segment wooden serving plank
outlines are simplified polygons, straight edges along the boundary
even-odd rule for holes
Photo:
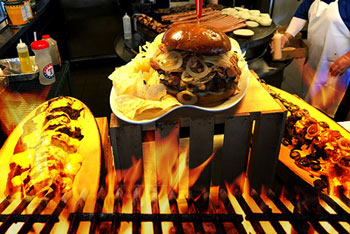
[[[111,139],[111,141],[113,148],[114,160],[115,168],[118,170],[129,169],[133,164],[133,158],[137,160],[142,158],[143,153],[142,148],[142,134],[140,125],[122,125],[117,128],[113,127],[110,128]],[[112,122],[117,119],[113,118],[110,125],[111,126],[116,125]],[[138,181],[138,184],[142,182]]]
[[[162,139],[166,138],[167,137],[174,131],[179,131],[179,126],[177,122],[157,122],[156,125],[155,139],[156,155],[156,162],[157,172],[162,170],[164,167],[163,163],[169,163],[169,161],[163,162],[166,158],[165,156],[164,158],[164,153],[173,154],[170,156],[174,156],[174,154],[178,156],[179,155],[179,147],[177,147],[177,151],[174,152],[174,148],[171,149],[171,153],[166,147],[166,145],[162,144]],[[170,139],[176,142],[171,142],[171,144],[175,145],[179,145],[179,134],[176,139]],[[178,168],[179,164],[179,162],[178,157],[175,160],[176,168]],[[176,190],[178,188],[174,188],[176,192]]]
[[[278,93],[281,97],[294,104],[299,106],[302,109],[308,109],[310,116],[320,122],[321,121],[328,123],[330,129],[339,131],[342,136],[346,138],[350,139],[350,132],[348,131],[332,119],[327,116],[323,113],[309,104],[299,97],[288,93],[275,87],[269,86],[269,88]],[[303,169],[299,167],[295,164],[294,160],[289,157],[291,149],[288,147],[281,145],[281,149],[279,155],[279,161],[281,162],[297,175],[301,178],[308,183],[313,186],[313,182],[318,179],[322,172],[315,172]]]
[[[107,117],[98,117],[100,118],[95,118],[97,124],[101,139],[102,151],[103,157],[101,157],[101,168],[105,169],[107,171],[101,171],[101,173],[100,184],[104,182],[105,178],[104,176],[108,174],[113,172],[115,168],[114,165],[114,159],[111,146],[111,140],[109,134],[109,130],[108,121]]]
[[[194,168],[200,165],[207,159],[208,159],[213,152],[213,145],[214,123],[214,117],[203,117],[199,118],[192,119],[190,130],[190,136],[189,159],[189,165],[190,169]],[[205,188],[206,191],[210,192],[211,170],[211,163],[209,163],[204,169],[195,184],[191,189],[192,194],[194,198],[198,196],[201,192],[201,188]]]
[[[276,166],[277,166],[279,150],[284,130],[285,121],[287,112],[286,111],[282,114],[278,113],[271,113],[262,115],[259,113],[259,118],[255,122],[251,152],[248,171],[248,176],[251,187],[258,188],[262,185],[271,185],[274,179]]]
[[[232,183],[234,179],[243,173],[247,168],[250,141],[251,131],[251,123],[252,121],[249,115],[244,116],[236,116],[228,118],[225,122],[224,139],[223,147],[222,170],[222,174],[221,183],[223,186],[225,182]]]

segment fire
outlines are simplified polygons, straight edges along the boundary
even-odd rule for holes
[[[214,154],[204,160],[202,164],[195,168],[189,168],[188,163],[189,146],[188,148],[189,139],[178,139],[179,129],[177,125],[172,132],[163,139],[157,132],[153,141],[149,135],[144,136],[149,140],[143,143],[143,158],[138,160],[134,160],[132,167],[126,170],[118,170],[111,173],[106,176],[107,186],[107,193],[104,212],[112,212],[116,191],[121,185],[124,190],[121,213],[131,213],[152,214],[156,213],[165,214],[171,214],[171,206],[169,201],[175,199],[178,205],[179,212],[184,213],[188,211],[187,201],[189,194],[189,189],[196,181],[201,173],[213,157]],[[142,233],[154,233],[153,222],[141,222],[140,227]],[[131,233],[134,227],[132,223],[122,222],[119,231],[121,233]],[[172,222],[161,222],[161,228],[163,233],[171,233],[174,227]],[[137,183],[142,176],[142,186]]]
[[[179,128],[177,126],[167,137],[163,138],[160,137],[159,133],[156,133],[155,142],[150,143],[148,149],[153,149],[144,154],[144,179],[143,181],[145,189],[141,201],[145,201],[146,203],[157,201],[159,201],[158,207],[161,214],[170,214],[171,212],[169,201],[169,194],[173,193],[178,194],[177,199],[180,212],[187,211],[187,202],[184,202],[188,196],[188,190],[195,182],[207,164],[209,163],[213,156],[211,156],[199,166],[190,170],[187,164],[188,160],[188,141],[185,139],[180,140],[180,147],[178,141]],[[164,233],[169,233],[173,226],[171,222],[162,222],[162,229]],[[151,213],[149,205],[141,206],[142,213]],[[145,226],[143,230],[149,232],[150,228]],[[160,185],[159,192],[157,189],[158,185]],[[155,170],[157,173],[153,174]]]
[[[209,205],[204,214],[219,214],[228,212],[225,202],[228,201],[236,213],[243,217],[243,225],[248,233],[255,233],[255,224],[246,219],[247,215],[247,207],[254,213],[265,213],[267,207],[273,214],[282,213],[269,197],[270,192],[263,189],[260,193],[250,188],[248,179],[244,172],[232,185],[226,184],[225,188],[218,186],[211,187],[209,191],[204,191],[200,197],[195,198],[190,195],[189,190],[194,184],[204,169],[214,157],[214,153],[203,160],[202,164],[196,168],[189,168],[188,164],[189,158],[189,138],[179,139],[179,128],[177,125],[167,137],[163,138],[156,132],[154,139],[146,136],[149,140],[143,143],[143,159],[132,159],[133,164],[129,169],[109,171],[105,178],[106,187],[101,188],[102,193],[107,192],[104,200],[102,212],[107,214],[116,213],[130,214],[134,213],[145,214],[170,214],[179,212],[181,214],[191,214],[196,213],[198,208],[193,206],[193,203],[198,201],[205,196],[209,196]],[[75,186],[69,195],[65,193],[63,200],[69,204],[59,217],[60,221],[54,228],[52,233],[66,233],[72,223],[68,221],[68,217],[80,206],[76,204],[84,204],[78,212],[90,213],[101,212],[94,210],[98,196],[93,192],[97,190],[96,184],[89,184],[91,178],[82,174],[78,179],[84,186]],[[130,233],[134,231],[141,231],[141,233],[153,233],[160,229],[165,233],[173,233],[177,227],[177,223],[169,222],[153,222],[137,221],[130,222],[122,221],[118,227],[118,233]],[[265,233],[275,233],[274,228],[270,222],[264,221],[257,222]],[[55,199],[50,202],[41,214],[51,214],[57,206],[59,199]],[[43,198],[34,197],[32,202],[23,213],[32,213]],[[285,199],[283,191],[280,200],[292,214],[295,210],[293,205],[286,197]],[[182,227],[186,233],[196,231],[195,225],[190,222],[182,222]],[[88,233],[90,226],[90,222],[81,222],[78,229],[77,233]],[[294,231],[292,224],[286,221],[280,221],[281,226],[288,233]],[[22,200],[18,199],[12,203],[3,213],[11,213]],[[207,233],[217,228],[212,223],[203,222],[203,228]],[[8,166],[8,162],[2,156],[6,151],[0,151],[0,167],[4,165]],[[12,226],[10,231],[17,231],[23,228],[23,222]],[[330,213],[336,213],[325,203],[320,201],[321,205]],[[33,229],[39,233],[45,224],[36,224]],[[224,223],[226,229],[235,228],[232,223]],[[90,161],[89,170],[95,170],[97,166]],[[227,194],[224,201],[220,199],[223,189]],[[326,222],[323,226],[330,231],[335,231]],[[345,223],[341,223],[346,230],[350,230],[350,226]],[[121,206],[116,207],[116,202],[119,198]],[[0,198],[4,199],[5,193],[0,193]],[[242,205],[242,201],[246,202],[246,206]],[[6,145],[14,142],[8,141]],[[348,206],[345,210],[349,213]],[[0,184],[0,188],[5,185]],[[174,208],[175,202],[177,206]]]
[[[141,174],[141,160],[137,160],[133,159],[134,162],[132,167],[124,172],[124,173],[120,171],[117,173],[117,180],[118,182],[122,182],[124,186],[122,187],[125,189],[123,199],[122,213],[133,213],[133,201],[138,197],[139,189],[140,188],[135,187],[135,185],[136,181],[140,178]],[[132,226],[131,223],[122,222],[121,224],[120,231],[122,233],[128,233],[132,230]],[[133,192],[134,187],[135,189]]]
[[[240,205],[235,197],[233,193],[233,186],[226,184],[226,188],[228,192],[228,197],[234,209],[237,214],[242,214],[243,216],[243,221],[242,223],[244,227],[248,234],[249,233],[255,233],[255,232],[250,222],[245,219],[245,213],[242,209]]]
[[[230,185],[226,183],[226,189],[228,192],[228,197],[236,213],[243,215],[243,221],[242,223],[245,229],[249,233],[256,233],[256,231],[253,227],[255,225],[260,225],[262,230],[266,233],[276,233],[276,231],[270,222],[264,221],[260,221],[255,224],[252,223],[245,218],[248,212],[252,212],[256,214],[259,213],[266,213],[270,212],[275,214],[282,213],[272,200],[269,198],[269,194],[284,203],[285,207],[293,214],[294,206],[284,196],[284,189],[279,199],[272,190],[267,192],[265,187],[262,187],[260,194],[254,189],[250,188],[249,183],[247,176],[243,173],[241,176],[236,179],[234,183]],[[291,223],[287,221],[279,221],[279,223],[286,233],[294,233],[295,231],[293,228]],[[246,204],[242,203],[246,202]]]
[[[265,203],[267,205],[270,207],[273,213],[282,213],[275,205],[273,201],[270,199],[269,198],[267,194],[269,193],[273,193],[273,191],[269,190],[270,191],[266,191],[265,187],[263,187],[261,193],[261,197],[262,199]],[[292,230],[293,230],[291,223],[287,221],[280,221],[279,223],[281,224],[285,231]],[[283,196],[283,192],[282,193],[281,197],[280,195],[280,200],[288,200]],[[290,202],[287,204],[293,206]],[[281,190],[284,191],[284,187],[283,190]],[[287,207],[287,209],[288,209],[288,205]],[[291,209],[289,209],[289,210],[293,210]]]
[[[116,179],[116,173],[117,172],[114,171],[110,172],[106,175],[105,182],[107,186],[107,194],[105,200],[105,205],[103,208],[103,212],[106,213],[111,213],[113,212],[114,200],[115,191]]]

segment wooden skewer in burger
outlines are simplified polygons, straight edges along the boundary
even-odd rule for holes
[[[222,32],[210,27],[195,23],[193,24],[182,24],[173,26],[164,33],[159,49],[150,61],[151,66],[160,74],[160,80],[167,88],[168,93],[174,95],[181,103],[191,105],[195,104],[202,105],[211,104],[221,102],[234,95],[238,88],[238,82],[241,72],[238,66],[238,58],[235,52],[231,50],[231,46],[230,39]]]

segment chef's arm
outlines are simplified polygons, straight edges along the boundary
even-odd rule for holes
[[[294,37],[295,37],[295,35],[301,31],[305,25],[307,21],[307,20],[296,17],[293,17],[289,24],[289,25],[286,31],[283,36],[281,41],[282,45],[282,48],[289,43],[289,40]]]
[[[343,74],[348,68],[349,70],[350,64],[350,51],[340,57],[331,65],[329,69],[329,73],[331,77],[337,77]]]

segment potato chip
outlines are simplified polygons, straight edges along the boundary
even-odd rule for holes
[[[139,77],[135,79],[135,89],[133,95],[141,98],[145,99],[148,88],[149,88],[144,81],[141,73],[138,74]]]
[[[160,79],[159,75],[150,65],[150,59],[157,50],[162,38],[163,34],[159,34],[155,39],[153,43],[148,42],[140,48],[140,53],[127,64],[116,69],[109,77],[113,82],[113,86],[118,97],[114,101],[117,106],[119,111],[129,118],[132,119],[152,118],[166,112],[175,106],[181,105],[176,98],[166,93],[166,87],[162,84],[160,84]]]
[[[163,110],[164,109],[168,109],[169,107],[173,107],[177,106],[182,105],[175,97],[169,94],[165,95],[161,100]]]
[[[137,111],[137,115],[152,109],[156,111],[156,109],[160,109],[164,110],[169,108],[170,107],[178,106],[181,105],[177,100],[176,98],[168,94],[167,94],[159,101],[145,100],[145,101],[142,105]]]
[[[137,111],[144,104],[145,100],[134,96],[132,95],[120,95],[115,98],[115,101],[118,107],[119,111],[129,118],[132,119],[134,118]]]
[[[162,106],[161,102],[159,101],[144,100],[146,101],[143,103],[142,107],[140,107],[137,111],[137,115],[138,115],[148,110],[153,109],[163,109]]]
[[[161,44],[164,33],[160,33],[162,34],[157,35],[153,42],[152,43],[146,42],[146,44],[144,46],[140,47],[140,54],[148,58],[152,58],[153,57],[155,53],[158,49],[159,44]]]
[[[149,109],[141,113],[136,115],[134,119],[134,120],[139,121],[141,121],[147,119],[152,119],[162,115],[166,113],[167,111],[160,108],[151,108],[153,109]]]
[[[151,75],[147,81],[146,79],[147,84],[151,86],[156,84],[160,83],[160,79],[159,74],[155,71],[149,74],[151,74]]]

